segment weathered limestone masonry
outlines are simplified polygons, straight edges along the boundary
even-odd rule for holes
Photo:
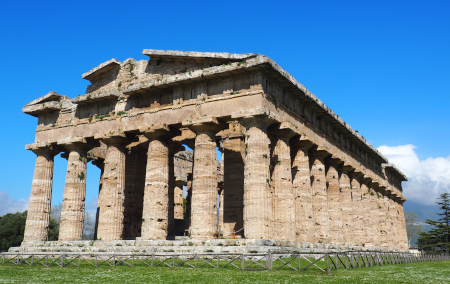
[[[219,237],[244,239],[238,243],[279,244],[297,248],[333,246],[348,248],[355,246],[371,249],[408,250],[407,244],[401,183],[406,177],[362,137],[301,84],[269,58],[258,54],[240,54],[143,50],[150,60],[109,60],[81,76],[91,82],[85,94],[72,99],[52,91],[26,105],[22,111],[38,118],[35,142],[25,147],[37,154],[23,247],[28,247],[47,240],[51,203],[54,157],[62,151],[68,160],[59,240],[73,242],[82,238],[86,189],[87,163],[91,161],[101,169],[95,238],[98,243],[109,243],[121,240],[135,240],[145,245],[172,240],[177,236],[188,235],[196,243]],[[221,163],[216,160],[217,148],[223,153]],[[182,144],[191,149],[183,151]]]

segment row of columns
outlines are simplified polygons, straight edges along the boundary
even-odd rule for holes
[[[249,239],[268,239],[373,246],[405,249],[406,237],[402,199],[394,195],[386,188],[368,178],[360,171],[309,140],[304,135],[299,136],[293,127],[286,123],[271,125],[273,121],[263,116],[253,116],[238,119],[245,126],[244,141],[239,137],[227,138],[224,142],[224,155],[223,222],[224,231],[243,229],[239,235]],[[141,239],[166,239],[174,229],[174,196],[180,195],[180,188],[176,191],[176,183],[174,175],[173,155],[180,149],[170,140],[178,133],[165,125],[159,124],[140,131],[149,139],[143,197]],[[183,123],[196,134],[193,164],[192,185],[190,200],[190,233],[192,238],[207,239],[217,237],[217,186],[216,135],[224,126],[213,117],[203,117]],[[97,238],[104,240],[116,240],[124,238],[124,225],[132,220],[133,213],[126,213],[125,195],[127,174],[125,145],[127,140],[122,131],[95,136],[108,146],[103,169],[99,202]],[[87,155],[82,143],[71,143],[63,146],[69,151],[69,158],[61,219],[60,240],[81,240],[84,214],[85,182]],[[54,150],[49,147],[33,149],[38,154],[24,241],[45,240],[50,206]]]

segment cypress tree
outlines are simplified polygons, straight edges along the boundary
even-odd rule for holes
[[[441,217],[436,221],[431,220],[427,219],[426,223],[434,227],[428,232],[424,232],[419,235],[421,235],[418,240],[418,246],[424,251],[428,253],[450,253],[450,193],[444,193],[440,195],[439,199],[436,203],[441,207],[438,208],[442,211],[436,214]]]

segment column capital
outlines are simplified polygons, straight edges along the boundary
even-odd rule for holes
[[[139,129],[139,130],[144,136],[150,140],[152,140],[162,138],[168,138],[166,139],[172,138],[180,134],[180,131],[172,127],[171,127],[164,123],[165,124],[159,123],[155,123],[157,124],[153,124],[149,127],[147,127]]]
[[[222,138],[223,139],[228,139],[239,138],[244,137],[246,131],[245,127],[236,120],[232,121],[227,121],[228,125],[229,128],[223,130],[216,134],[216,136],[218,136]]]
[[[30,150],[39,156],[49,156],[53,157],[61,152],[62,148],[57,146],[57,145],[45,142],[38,142],[31,144],[27,144],[25,147],[26,150]]]
[[[96,134],[93,139],[100,140],[104,143],[109,146],[111,145],[118,146],[122,146],[125,144],[129,143],[129,141],[126,136],[124,132],[120,130],[116,130],[116,131],[105,132]]]
[[[60,146],[64,147],[65,149],[69,151],[78,150],[84,150],[86,151],[90,149],[88,148],[92,148],[95,147],[94,143],[88,143],[88,142],[85,138],[81,137],[72,137],[69,139],[62,140],[57,142],[57,145]]]
[[[344,163],[340,166],[339,170],[344,173],[345,173],[349,174],[348,173],[355,169],[351,164],[346,161],[344,161]]]
[[[405,197],[401,196],[396,196],[395,199],[395,201],[402,205],[407,199]]]
[[[195,133],[197,134],[202,133],[211,133],[216,134],[225,127],[225,123],[220,122],[216,117],[212,116],[202,116],[204,117],[195,118],[183,121],[182,125],[187,127]]]
[[[370,176],[364,175],[360,178],[360,179],[363,184],[365,184],[369,187],[371,186],[372,178]]]
[[[316,145],[311,138],[307,136],[304,134],[300,135],[302,136],[294,136],[294,137],[290,139],[290,143],[291,147],[297,148],[302,150],[306,152],[307,151],[312,147]]]
[[[328,157],[324,160],[326,165],[330,166],[337,167],[341,164],[343,163],[343,161],[342,159],[337,157],[336,155],[331,155],[333,156]]]
[[[270,126],[268,130],[270,134],[270,135],[275,136],[279,139],[289,139],[297,135],[298,135],[298,131],[297,127],[296,127],[289,122],[284,122],[280,123],[277,123],[273,125]]]
[[[248,129],[250,127],[255,127],[266,128],[271,125],[277,122],[277,120],[274,113],[273,113],[265,107],[256,109],[231,113],[231,119],[237,119],[242,125]]]
[[[327,148],[327,147],[322,146],[318,145],[315,146],[314,146],[309,149],[309,153],[310,153],[312,157],[321,158],[323,159],[324,158],[331,155],[331,154]]]
[[[364,176],[363,172],[360,169],[356,168],[351,172],[350,171],[350,175],[353,179],[357,179],[358,180]]]

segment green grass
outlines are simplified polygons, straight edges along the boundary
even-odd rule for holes
[[[16,266],[12,264],[0,265],[0,283],[450,283],[450,261],[439,261],[437,262],[428,262],[380,266],[374,267],[332,271],[331,275],[313,270],[298,272],[292,270],[270,271],[243,271],[233,268],[216,269],[212,268],[162,267],[153,267],[139,266],[135,267],[123,266],[102,266],[98,268],[83,264],[78,268],[73,266],[62,268],[55,266],[51,267],[20,265]]]

